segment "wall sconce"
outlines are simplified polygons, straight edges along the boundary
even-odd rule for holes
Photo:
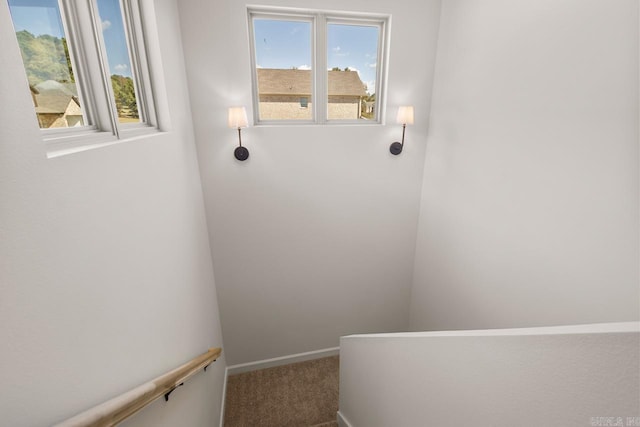
[[[406,124],[414,124],[414,113],[413,106],[400,106],[397,115],[396,122],[403,125],[402,142],[393,142],[390,147],[390,151],[393,155],[397,155],[401,153],[403,149],[405,134]]]
[[[248,121],[246,113],[245,107],[230,107],[228,110],[228,126],[231,128],[237,128],[238,132],[239,142],[239,146],[235,149],[234,154],[235,158],[240,161],[244,161],[249,157],[249,153],[248,149],[242,146],[241,139],[241,128],[248,127]]]

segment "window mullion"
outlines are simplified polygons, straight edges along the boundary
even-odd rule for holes
[[[94,96],[92,94],[91,87],[85,83],[85,79],[89,72],[85,53],[86,47],[82,41],[81,30],[79,23],[78,11],[74,8],[70,7],[69,0],[59,0],[58,3],[62,18],[62,22],[68,39],[67,44],[74,73],[79,97],[81,103],[86,126],[96,128],[96,108]]]
[[[145,30],[141,14],[141,6],[139,0],[131,0],[126,2],[127,12],[127,24],[129,28],[129,36],[132,41],[132,65],[137,81],[138,101],[140,104],[139,109],[141,116],[141,122],[149,126],[158,126],[158,121],[156,115],[154,100],[150,93],[152,86],[149,63],[147,56],[147,47],[145,41]]]
[[[259,107],[259,96],[257,88],[258,87],[257,74],[256,53],[254,30],[254,14],[249,13],[248,17],[249,39],[250,53],[251,51],[250,59],[252,74],[251,72],[252,82],[252,86],[255,90],[252,90],[253,106],[253,124],[260,122]]]
[[[318,14],[314,20],[314,47],[313,51],[314,57],[314,82],[315,92],[312,99],[313,99],[316,122],[322,124],[326,123],[327,119],[328,90],[327,55],[327,47],[326,30],[327,20],[325,14]]]
[[[131,1],[119,0],[122,14],[122,18],[125,30],[125,34],[131,65],[132,78],[134,82],[134,89],[137,103],[138,111],[141,123],[145,123],[147,118],[146,109],[146,101],[141,95],[141,86],[140,71],[137,44],[137,40],[132,21],[132,12]]]
[[[145,53],[141,22],[139,14],[139,3],[135,0],[120,0],[123,22],[125,27],[125,31],[131,64],[131,69],[140,123],[146,125],[151,124],[155,125],[152,112],[153,106],[149,101],[147,94],[147,88],[151,87],[148,77],[143,70],[148,68]],[[137,27],[140,31],[135,31]]]
[[[101,94],[105,102],[104,102],[107,114],[103,117],[104,123],[109,123],[109,130],[119,139],[118,114],[116,108],[115,97],[111,83],[110,71],[108,63],[105,45],[102,30],[102,25],[97,5],[95,0],[88,0],[91,17],[91,21],[94,25],[94,38],[96,46],[97,60],[97,65],[100,70],[99,74],[101,82],[100,86],[103,90]]]
[[[93,40],[94,45],[92,49],[86,49],[86,53],[89,58],[90,73],[87,80],[93,89],[93,94],[99,102],[97,104],[97,113],[98,111],[97,124],[100,131],[109,132],[118,138],[117,116],[114,112],[115,104],[113,93],[111,89],[109,70],[106,60],[106,55],[102,38],[102,24],[97,10],[97,6],[94,0],[87,0],[84,2],[77,2],[82,3],[86,6],[87,22],[91,22],[91,28],[83,28],[84,40]]]
[[[376,94],[375,109],[377,121],[384,124],[386,110],[382,106],[386,99],[386,84],[384,76],[385,76],[388,65],[388,52],[389,40],[388,36],[389,32],[389,21],[382,21],[379,25],[380,31],[377,62],[378,64],[376,72]]]

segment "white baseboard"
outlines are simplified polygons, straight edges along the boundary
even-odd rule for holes
[[[343,416],[339,410],[337,413],[337,422],[339,427],[353,427],[351,423]]]
[[[227,366],[226,371],[226,375],[231,375],[263,369],[278,366],[327,357],[334,356],[339,354],[339,347],[335,347],[333,348],[323,349],[314,351],[290,355],[241,364]]]

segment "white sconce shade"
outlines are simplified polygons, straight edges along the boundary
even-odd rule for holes
[[[228,126],[231,128],[235,128],[238,132],[239,146],[235,149],[234,154],[235,158],[240,161],[244,161],[248,159],[249,155],[249,152],[247,148],[242,146],[241,132],[241,128],[248,127],[248,121],[245,107],[230,107],[228,110]]]
[[[398,108],[397,119],[397,123],[403,125],[407,124],[414,125],[414,111],[413,106],[402,106]]]
[[[239,128],[248,127],[248,121],[245,107],[230,107],[228,110],[228,126],[231,128]]]

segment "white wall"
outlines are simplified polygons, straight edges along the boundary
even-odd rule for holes
[[[18,427],[53,424],[153,378],[206,351],[210,347],[222,345],[213,274],[189,107],[176,1],[156,1],[159,38],[150,40],[153,46],[160,45],[162,58],[154,58],[155,73],[163,68],[167,95],[159,98],[169,105],[171,130],[160,135],[53,159],[46,158],[6,1],[0,3],[0,62],[3,68],[0,83],[0,334],[1,424]],[[169,403],[157,402],[126,423],[131,426],[202,426],[217,423],[225,364],[224,357],[205,372],[197,375],[172,395]]]
[[[601,425],[634,425],[626,419],[640,416],[640,322],[619,323],[558,327],[513,329],[482,331],[429,332],[342,337],[341,342],[340,371],[340,418],[353,427],[422,426],[427,425],[447,426],[536,427],[548,425],[570,427]],[[614,417],[613,423],[607,424],[597,417]],[[615,424],[618,417],[622,419],[622,424]]]
[[[639,265],[638,0],[531,0],[451,0],[443,2],[430,129],[427,148],[411,308],[412,330],[462,329],[549,325],[635,320],[639,318]]]
[[[237,141],[236,132],[226,127],[227,107],[244,104],[251,115],[251,76],[245,3],[232,0],[201,1],[187,0],[179,3],[190,92],[225,344],[230,365],[337,346],[339,336],[357,332],[406,330],[420,193],[440,0],[418,1],[355,0],[347,3],[339,0],[308,1],[266,0],[260,4],[392,14],[388,96],[389,126],[293,126],[251,127],[243,132],[243,142],[250,151],[250,158],[242,164],[232,157]],[[401,127],[393,123],[398,105],[414,104],[417,124],[407,129],[406,149],[398,158],[389,153],[389,144],[401,136]]]

